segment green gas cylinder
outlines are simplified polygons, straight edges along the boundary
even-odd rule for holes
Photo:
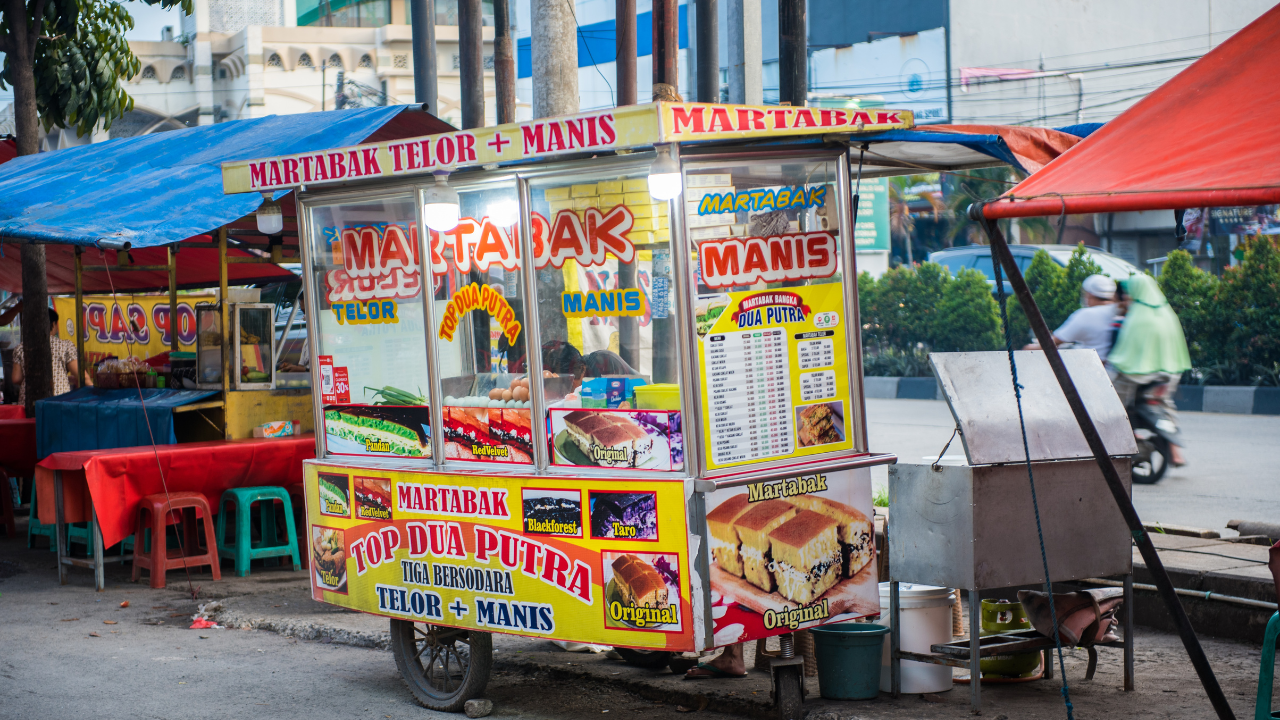
[[[1012,602],[1003,599],[997,600],[982,600],[980,635],[985,636],[1001,633],[1032,629],[1021,602]],[[1029,652],[995,656],[982,659],[979,664],[984,677],[1001,677],[1008,678],[1029,677],[1034,674],[1040,663],[1041,654],[1037,652]]]

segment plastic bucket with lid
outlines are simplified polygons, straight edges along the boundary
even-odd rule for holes
[[[680,391],[678,384],[669,384],[659,383],[645,385],[636,387],[635,393],[638,409],[670,410],[679,410],[681,406]]]
[[[873,699],[877,697],[882,673],[880,662],[881,648],[890,629],[877,624],[848,622],[831,624],[812,629],[821,696],[828,699],[847,700]]]
[[[954,601],[949,588],[907,583],[900,583],[901,650],[929,654],[932,645],[951,642],[952,638],[951,606]],[[943,692],[952,689],[952,667],[903,660],[901,664],[901,692],[910,694]],[[890,639],[886,636],[883,642],[881,666],[880,690],[891,692]],[[890,582],[879,583],[881,615],[877,623],[890,628]]]

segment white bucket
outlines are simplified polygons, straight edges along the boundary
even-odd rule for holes
[[[948,588],[907,583],[900,583],[901,650],[929,654],[932,645],[952,642],[952,591]],[[901,664],[901,692],[911,694],[943,692],[952,689],[952,667],[903,660]],[[892,680],[890,662],[891,635],[886,635],[884,640],[880,686],[881,691],[890,693]],[[882,581],[879,585],[881,615],[877,623],[890,628],[890,583]]]

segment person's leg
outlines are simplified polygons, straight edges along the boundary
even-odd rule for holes
[[[1177,409],[1173,397],[1176,392],[1181,376],[1170,373],[1165,373],[1168,383],[1166,391],[1161,400],[1169,419],[1177,425]],[[1186,462],[1185,457],[1182,453],[1180,445],[1170,443],[1170,461],[1176,466],[1183,466]]]
[[[693,678],[703,678],[743,676],[746,672],[743,649],[745,644],[737,643],[726,647],[720,655],[704,663],[700,663],[701,667],[695,666],[686,673],[686,677]]]

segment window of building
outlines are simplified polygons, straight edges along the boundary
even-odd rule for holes
[[[227,79],[228,76],[226,68],[219,68],[219,79]]]
[[[367,54],[363,54],[358,63],[358,68],[365,69],[373,69],[373,64],[371,56]]]
[[[297,67],[315,67],[311,57],[308,53],[302,53],[299,57],[297,63]]]
[[[408,69],[408,54],[395,54],[393,57],[393,67],[397,69]]]
[[[327,62],[327,66],[331,68],[343,69],[344,67],[343,61],[339,55],[335,53],[330,56]]]
[[[153,66],[147,65],[149,66],[144,67],[141,73],[141,79],[156,79],[157,77],[155,70]]]
[[[267,67],[282,68],[283,66],[282,59],[278,53],[272,53],[268,58],[266,65]]]
[[[185,66],[177,66],[172,72],[170,78],[171,81],[178,80],[182,80],[186,79]]]

